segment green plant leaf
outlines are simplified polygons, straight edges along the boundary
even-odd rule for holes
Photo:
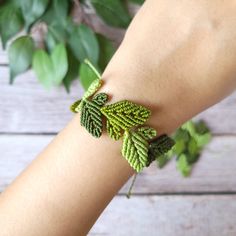
[[[188,144],[188,148],[187,146],[188,150],[188,152],[190,155],[194,155],[198,153],[199,152],[197,143],[194,138],[191,138]]]
[[[124,134],[123,141],[122,150],[122,154],[133,168],[136,170],[134,171],[140,172],[143,168],[147,166],[148,160],[148,144],[147,140],[137,133],[128,131],[126,130]]]
[[[66,49],[64,45],[62,44],[58,44],[53,50],[50,56],[43,50],[41,49],[36,51],[33,58],[33,68],[35,71],[38,78],[42,85],[46,88],[50,88],[54,85],[59,85],[62,81],[66,74],[68,69],[68,62]]]
[[[14,36],[22,29],[23,25],[24,24],[22,15],[20,11],[15,5],[11,4],[7,4],[0,9],[0,33],[2,40],[3,48],[5,49],[7,41]]]
[[[54,7],[57,18],[58,21],[64,23],[65,23],[66,18],[67,18],[69,7],[69,1],[67,0],[53,0],[53,7]]]
[[[177,168],[181,173],[182,175],[186,177],[190,175],[192,167],[190,167],[192,166],[188,164],[187,158],[185,154],[181,154],[178,159],[177,162]]]
[[[64,77],[63,82],[65,88],[68,93],[70,92],[70,88],[72,81],[76,80],[78,78],[79,62],[75,57],[72,51],[67,47],[68,65],[68,70],[66,76]]]
[[[159,168],[163,168],[169,161],[168,157],[166,157],[168,156],[164,154],[164,155],[159,156],[156,160]]]
[[[51,56],[52,61],[54,70],[54,83],[57,85],[61,84],[62,81],[67,72],[68,68],[68,61],[66,49],[64,45],[65,44],[58,44],[53,50]]]
[[[13,83],[14,78],[19,74],[25,72],[30,66],[32,62],[32,58],[34,50],[34,44],[33,39],[29,36],[22,36],[13,41],[9,48],[8,53],[9,60],[10,66],[10,83]]]
[[[20,1],[20,4],[25,21],[27,32],[32,23],[33,23],[41,16],[42,16],[48,6],[49,0],[22,0],[24,1]]]
[[[60,23],[56,22],[54,24],[54,22],[49,25],[48,26],[48,31],[45,38],[45,42],[48,50],[51,51],[52,51],[55,46],[60,43],[65,43],[67,38],[67,33],[66,31]]]
[[[175,143],[176,142],[174,147],[173,148],[175,154],[178,155],[179,155],[185,151],[186,147],[185,140],[181,139],[175,139]]]
[[[149,117],[150,115],[150,110],[144,107],[131,102],[126,100],[102,107],[101,110],[102,114],[107,117],[107,130],[111,138],[117,140],[121,137],[122,133],[122,130],[126,130],[136,126],[144,124]]]
[[[89,59],[93,64],[97,64],[99,55],[99,49],[98,42],[93,31],[85,25],[81,24],[80,26],[75,28],[71,34],[68,42],[77,59],[81,61],[82,63],[85,59]]]
[[[143,4],[145,0],[130,0],[130,2],[132,2],[136,4],[142,5]]]
[[[124,6],[122,2],[119,0],[91,0],[91,2],[95,9],[97,13],[108,25],[116,27],[120,27],[124,28],[128,26],[131,20],[131,18],[127,10]]]
[[[91,84],[94,80],[100,79],[97,75],[91,68],[87,63],[81,63],[79,71],[79,75],[80,81],[84,89],[87,90]]]
[[[99,59],[98,64],[101,70],[104,71],[105,68],[109,62],[115,51],[115,49],[112,44],[111,41],[102,35],[101,34],[97,34],[97,37],[100,49]]]
[[[82,126],[84,126],[90,134],[91,134],[95,137],[100,137],[102,133],[102,115],[100,109],[103,104],[107,101],[108,97],[105,93],[98,93],[92,100],[92,101],[87,100],[83,100],[81,116],[81,120],[80,121]],[[77,110],[75,109],[74,109],[75,111]]]
[[[212,137],[211,133],[207,133],[203,134],[200,134],[195,136],[196,141],[198,146],[201,147],[203,147],[209,143]]]

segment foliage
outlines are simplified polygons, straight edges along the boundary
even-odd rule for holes
[[[177,163],[177,168],[181,173],[185,177],[190,175],[192,169],[194,164],[199,159],[202,149],[208,144],[211,139],[211,134],[209,129],[202,120],[197,122],[191,121],[187,122],[178,129],[173,136],[176,143],[172,150],[168,152],[168,153],[157,158],[157,162],[160,168],[164,167],[165,165],[171,158],[176,157]]]
[[[129,24],[131,20],[131,16],[128,10],[129,1],[133,4],[142,4],[144,1],[136,0],[131,0],[127,1],[119,0],[88,0],[84,1],[74,0],[63,1],[55,0],[26,0],[22,1],[12,0],[5,0],[0,6],[0,36],[3,48],[7,46],[10,65],[10,82],[13,83],[15,77],[32,67],[36,74],[39,82],[46,88],[50,88],[54,86],[63,84],[68,92],[70,91],[71,82],[80,77],[82,86],[87,89],[91,83],[96,78],[87,65],[83,63],[85,59],[89,59],[99,71],[103,71],[114,53],[115,52],[114,43],[104,35],[95,33],[90,23],[85,20],[87,12],[84,10],[88,7],[93,8],[101,19],[107,24],[113,27],[126,28]],[[41,26],[44,28],[41,34],[43,38],[39,44],[33,33]],[[81,22],[75,21],[72,12],[77,10],[80,11]],[[25,35],[21,38],[15,39],[19,33]]]

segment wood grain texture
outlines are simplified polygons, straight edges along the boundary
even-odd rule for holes
[[[236,195],[225,196],[221,195],[215,196],[206,195],[204,196],[149,196],[137,197],[133,196],[130,200],[120,196],[115,198],[106,209],[91,231],[89,235],[116,236],[141,236],[145,235],[150,236],[231,236],[236,236],[236,227],[235,223],[236,215]]]
[[[191,178],[183,178],[176,170],[175,163],[174,161],[168,164],[164,169],[160,170],[156,168],[155,163],[149,168],[148,168],[138,176],[133,191],[134,194],[150,194],[193,193],[229,192],[236,192],[236,180],[235,176],[236,162],[236,136],[228,137],[220,137],[222,136],[214,138],[203,154],[200,161],[196,165]],[[0,135],[0,189],[2,191],[35,157],[51,140],[54,137],[51,135]],[[130,184],[129,182],[121,189],[120,194],[125,194]]]
[[[32,72],[28,72],[16,78],[15,84],[11,86],[8,84],[9,78],[8,67],[0,67],[0,132],[17,133],[55,133],[62,129],[72,116],[69,107],[74,100],[82,96],[83,90],[77,81],[72,87],[72,92],[68,95],[65,91],[63,87],[53,89],[49,91],[45,90],[38,82]],[[236,134],[236,121],[235,123],[236,111],[235,107],[236,101],[236,92],[233,95],[199,115],[198,117],[206,120],[214,133]]]

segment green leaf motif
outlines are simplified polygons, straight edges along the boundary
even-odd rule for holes
[[[143,168],[147,166],[148,160],[148,145],[149,145],[146,139],[144,138],[139,134],[135,132],[131,132],[126,130],[124,134],[123,141],[122,150],[122,154],[126,159],[129,162],[130,166],[134,168],[136,172],[140,172]]]
[[[26,28],[28,32],[30,25],[35,22],[40,16],[42,16],[48,6],[49,0],[24,0],[19,3],[21,7],[24,18],[26,23]]]
[[[139,127],[137,130],[137,133],[141,135],[144,139],[149,140],[153,138],[157,135],[157,131],[154,129],[150,127],[146,126],[141,126],[143,127]]]
[[[113,140],[118,140],[121,136],[123,131],[121,130],[126,130],[136,126],[141,125],[145,123],[149,117],[151,113],[149,109],[126,100],[124,100],[113,104],[102,107],[101,110],[102,114],[107,117],[107,130],[111,138],[115,139]]]
[[[130,22],[131,18],[127,10],[121,0],[91,0],[91,2],[97,13],[108,25],[116,27],[120,27],[124,28],[128,26]]]
[[[93,95],[94,93],[98,91],[102,84],[102,80],[98,79],[96,80],[94,80],[84,94],[83,99],[86,99]]]
[[[22,15],[20,11],[17,7],[12,4],[7,4],[7,5],[0,9],[0,33],[2,40],[3,48],[5,49],[7,41],[12,37],[14,36],[22,29],[23,25],[23,19]]]
[[[149,152],[148,152],[150,163],[154,160],[170,151],[175,144],[175,141],[171,138],[168,136],[164,134],[164,135],[159,136],[157,139],[152,141],[149,146]]]
[[[62,44],[58,44],[53,50],[50,56],[44,50],[40,49],[35,52],[33,59],[33,68],[39,80],[44,87],[48,89],[52,87],[53,85],[57,85],[61,84],[62,81],[66,74],[68,70],[68,63],[67,52],[65,46]]]
[[[33,39],[29,36],[22,36],[13,41],[9,48],[8,53],[9,60],[10,66],[10,83],[13,83],[15,76],[26,71],[30,66],[32,62],[32,58],[34,50],[34,44]]]
[[[75,28],[71,34],[68,42],[77,59],[81,61],[82,63],[85,59],[89,59],[93,64],[97,64],[99,56],[99,47],[98,42],[93,31],[85,25],[81,24],[80,26],[76,27]]]
[[[82,107],[85,101],[87,101],[87,98],[91,97],[101,86],[102,84],[102,80],[98,79],[97,79],[95,80],[94,80],[88,89],[84,94],[84,95],[81,100],[81,102],[76,105],[78,106],[76,106],[73,104],[72,103],[73,108],[73,112],[77,113],[82,110]]]
[[[84,126],[90,134],[97,138],[101,136],[102,132],[102,115],[100,111],[101,106],[103,106],[107,100],[108,98],[107,94],[103,93],[99,93],[91,100],[93,101],[85,100],[83,101],[81,117],[81,119],[80,121],[82,126]]]
[[[76,101],[70,106],[70,110],[74,113],[78,113],[77,108],[81,102],[83,100],[80,99]]]

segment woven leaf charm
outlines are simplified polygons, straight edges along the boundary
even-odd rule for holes
[[[75,113],[79,112],[77,110],[77,108],[80,104],[82,100],[80,100],[82,99],[78,100],[75,102],[70,106],[70,110]]]
[[[175,145],[175,141],[166,135],[162,135],[155,140],[150,143],[149,147],[149,151],[148,153],[150,161],[151,162],[156,159],[160,156],[166,153]]]
[[[147,126],[142,126],[144,127],[141,127],[137,129],[137,133],[141,135],[144,139],[149,140],[153,138],[157,135],[157,131],[156,130],[152,128]]]
[[[102,84],[102,80],[98,79],[96,80],[94,80],[91,84],[87,90],[84,94],[83,99],[86,99],[91,96],[96,92],[98,91]]]
[[[102,133],[102,115],[100,110],[102,105],[104,105],[108,98],[107,94],[103,93],[101,93],[96,95],[95,95],[92,101],[87,100],[83,100],[83,104],[81,110],[81,116],[80,121],[81,125],[85,127],[89,133],[93,135],[95,137],[100,137]]]
[[[146,139],[142,137],[139,133],[127,131],[127,129],[124,134],[123,140],[122,153],[122,154],[126,159],[129,163],[131,167],[132,167],[138,172],[140,172],[146,165],[147,167],[148,159],[148,147],[149,145]]]
[[[107,117],[107,130],[111,138],[118,140],[122,135],[123,130],[127,130],[138,125],[140,125],[144,124],[149,117],[151,113],[148,109],[142,106],[138,105],[126,100],[102,107],[101,110],[102,114]]]
[[[92,82],[90,86],[84,94],[82,98],[83,99],[78,100],[71,105],[70,109],[72,112],[77,113],[80,111],[81,111],[82,107],[84,104],[85,100],[91,96],[96,92],[98,91],[102,84],[102,80],[98,79]]]

